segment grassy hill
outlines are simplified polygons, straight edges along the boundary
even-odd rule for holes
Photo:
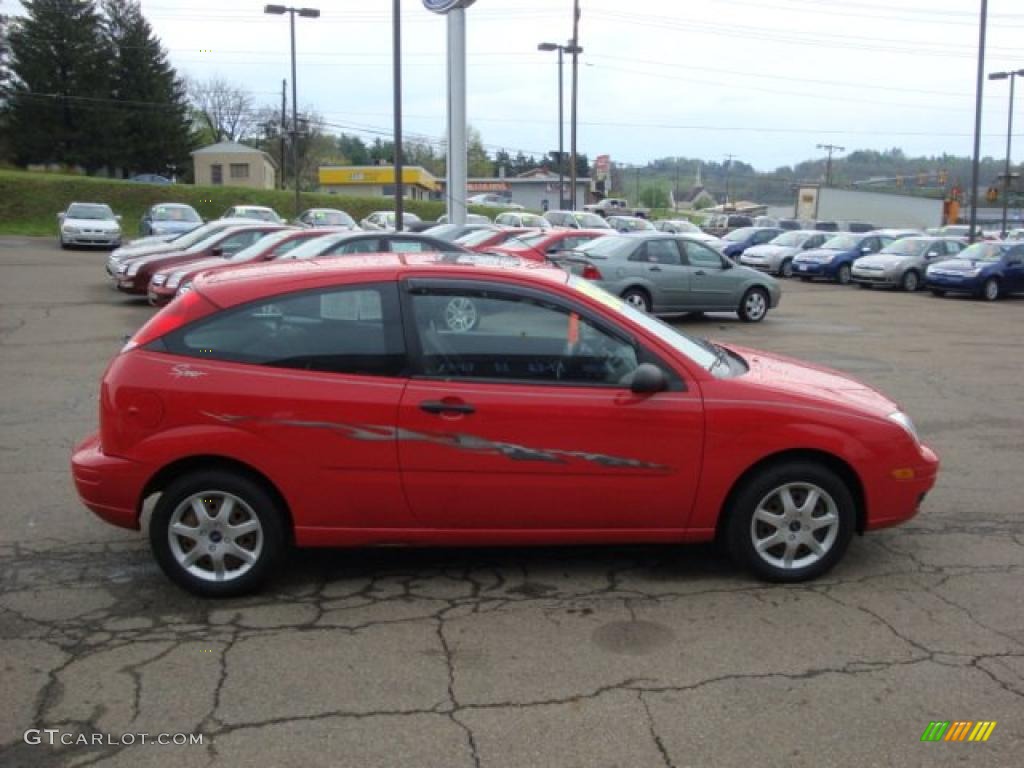
[[[182,184],[156,185],[69,175],[0,170],[0,234],[57,236],[56,214],[64,210],[71,201],[108,203],[121,216],[125,235],[131,237],[138,235],[138,224],[145,210],[153,204],[174,202],[190,204],[205,219],[219,218],[230,205],[249,204],[271,206],[286,220],[295,217],[293,191],[248,189],[233,187],[202,187]],[[331,207],[343,209],[358,221],[373,211],[393,208],[391,199],[382,197],[354,197],[303,192],[301,199],[303,209],[311,207]],[[404,209],[426,219],[435,219],[445,212],[444,202],[407,200]],[[497,209],[473,208],[477,211],[493,217]]]

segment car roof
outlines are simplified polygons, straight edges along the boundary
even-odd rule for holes
[[[538,283],[566,284],[569,274],[559,268],[533,260],[498,254],[459,253],[385,253],[352,255],[304,260],[275,261],[257,266],[241,266],[236,269],[223,269],[197,278],[194,289],[219,307],[224,308],[278,294],[351,283],[395,280],[405,276],[473,278],[485,279],[514,277]]]

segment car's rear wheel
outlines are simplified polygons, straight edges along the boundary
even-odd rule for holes
[[[767,314],[769,302],[767,293],[764,289],[757,287],[752,287],[745,292],[740,302],[738,309],[738,314],[741,320],[745,322],[760,322]]]
[[[840,285],[848,285],[851,281],[852,275],[851,266],[844,264],[838,268],[837,275],[837,280]]]
[[[827,572],[840,560],[848,545],[855,527],[856,511],[852,495],[844,482],[832,471],[819,464],[810,462],[789,462],[769,467],[753,476],[736,494],[728,514],[728,544],[734,559],[762,579],[778,582],[797,582],[815,578]]]
[[[272,572],[284,553],[286,540],[283,510],[261,484],[243,475],[221,470],[209,470],[190,473],[177,479],[162,493],[151,517],[149,535],[155,558],[168,578],[189,592],[206,597],[227,597],[245,594],[256,590]]]
[[[445,303],[443,313],[443,320],[445,327],[452,332],[463,333],[474,330],[478,325],[480,319],[476,304],[469,297],[455,296]]]
[[[916,292],[920,286],[920,276],[916,270],[908,270],[903,276],[901,282],[902,289],[907,292]]]
[[[785,259],[780,266],[779,275],[786,278],[791,278],[793,275],[792,259]]]
[[[999,282],[994,278],[988,278],[983,284],[980,297],[987,301],[994,301],[999,298],[1000,292]]]
[[[628,304],[636,309],[647,313],[651,312],[652,304],[650,297],[645,290],[638,288],[629,288],[622,295],[622,299]]]

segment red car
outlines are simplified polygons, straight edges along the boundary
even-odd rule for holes
[[[118,290],[132,294],[147,295],[149,283],[155,273],[159,270],[172,266],[214,257],[229,257],[250,246],[268,234],[288,228],[283,225],[268,223],[254,223],[229,228],[216,233],[185,250],[154,254],[123,263],[118,268],[114,278]]]
[[[320,238],[338,231],[348,231],[323,226],[304,230],[286,229],[272,233],[230,256],[214,256],[196,261],[189,261],[183,264],[175,264],[155,272],[150,281],[147,292],[149,303],[155,306],[163,306],[173,299],[180,285],[190,281],[200,272],[239,266],[243,264],[254,264],[275,259],[287,253],[312,239]]]
[[[513,239],[517,239],[540,232],[538,228],[519,228],[491,229],[487,228],[473,231],[455,240],[456,243],[475,252],[484,252],[496,246],[502,245]]]
[[[894,402],[867,386],[836,372],[749,349],[688,337],[588,282],[556,268],[504,257],[449,254],[370,254],[340,259],[286,261],[199,276],[191,290],[157,313],[112,360],[101,382],[100,430],[76,447],[72,460],[73,479],[84,503],[106,522],[138,530],[144,501],[158,495],[148,527],[155,558],[170,579],[194,593],[218,597],[250,592],[276,571],[287,546],[515,545],[724,540],[740,563],[769,581],[795,582],[819,576],[839,561],[854,533],[898,524],[912,517],[936,479],[938,460]],[[474,331],[452,332],[439,323],[440,309],[453,297],[470,297],[481,315]]]
[[[551,230],[538,230],[535,234],[518,238],[513,244],[507,243],[501,246],[489,248],[488,252],[507,254],[537,261],[546,261],[548,256],[566,250],[571,250],[592,239],[610,234],[618,234],[615,230],[553,229]]]

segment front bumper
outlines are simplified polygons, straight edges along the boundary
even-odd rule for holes
[[[165,285],[161,286],[155,286],[151,283],[147,292],[147,299],[150,305],[155,306],[163,306],[169,303],[175,297],[177,290],[177,286],[173,288],[169,288]]]
[[[793,274],[800,277],[818,277],[833,278],[835,273],[831,268],[831,263],[799,261],[793,261]]]
[[[918,513],[922,501],[935,484],[940,464],[938,456],[927,446],[922,444],[919,448],[919,454],[914,460],[899,468],[887,467],[868,486],[866,529],[873,530],[897,525],[910,519]],[[911,477],[897,476],[897,471],[904,473],[911,469]]]
[[[936,274],[930,272],[926,274],[926,287],[950,291],[973,292],[980,291],[983,283],[983,278],[979,276],[944,274]]]
[[[147,284],[137,276],[118,275],[115,279],[117,289],[122,292],[137,295],[145,295],[147,292]]]
[[[68,245],[84,245],[114,247],[120,247],[122,240],[121,233],[82,232],[76,233],[69,233],[61,231],[61,237],[63,242]]]
[[[764,272],[769,273],[774,273],[778,271],[778,263],[774,263],[770,260],[763,257],[749,257],[744,255],[739,258],[739,263],[744,266]]]
[[[107,456],[103,453],[98,433],[87,438],[76,447],[71,459],[71,470],[76,489],[82,502],[101,519],[115,526],[136,530],[140,529],[138,504],[147,478],[147,469],[141,465],[124,459]]]
[[[851,275],[854,282],[883,286],[894,286],[898,285],[902,277],[901,273],[878,271],[860,270],[854,265]]]

